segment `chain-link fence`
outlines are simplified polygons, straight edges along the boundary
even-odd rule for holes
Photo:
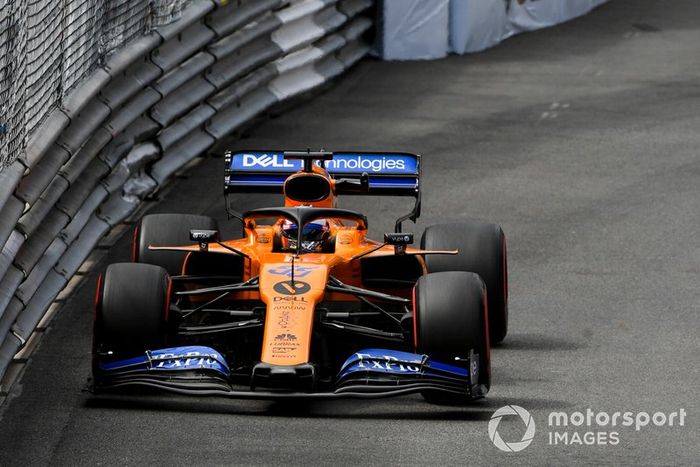
[[[60,104],[65,95],[93,70],[103,58],[153,28],[178,19],[187,0],[0,0],[0,170],[16,159],[24,148],[28,137],[56,105]]]

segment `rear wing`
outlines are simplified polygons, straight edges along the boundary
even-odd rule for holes
[[[419,191],[420,171],[420,156],[408,153],[370,152],[333,152],[331,160],[315,162],[323,165],[334,179],[346,179],[360,181],[364,173],[368,177],[369,189],[365,194],[377,195],[414,196]],[[285,159],[282,151],[259,152],[255,151],[243,151],[225,154],[225,193],[244,192],[248,193],[255,192],[282,193],[285,180],[290,175],[302,169],[303,161]],[[337,194],[363,194],[353,190],[345,193],[340,185]]]
[[[333,152],[329,160],[318,160],[314,163],[324,166],[334,180],[346,182],[336,184],[336,194],[411,196],[417,200],[411,213],[397,220],[396,231],[400,231],[402,221],[408,219],[415,221],[420,214],[420,177],[421,171],[420,156],[416,154],[393,152]],[[285,158],[285,151],[239,151],[225,153],[225,193],[283,193],[284,183],[287,177],[303,169],[303,160]],[[357,185],[366,185],[366,190],[357,190]]]

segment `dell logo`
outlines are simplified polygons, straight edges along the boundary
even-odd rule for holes
[[[271,167],[276,168],[287,168],[294,169],[295,165],[290,161],[284,160],[282,155],[273,153],[274,154],[242,154],[242,167],[254,167],[267,168]]]

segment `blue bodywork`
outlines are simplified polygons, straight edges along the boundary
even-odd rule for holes
[[[379,193],[389,191],[410,194],[414,194],[418,187],[420,175],[420,159],[417,155],[405,153],[366,153],[334,152],[332,160],[325,161],[324,165],[329,174],[336,178],[357,178],[366,173],[368,177],[368,187],[370,191]],[[264,188],[270,190],[281,189],[288,176],[302,169],[303,164],[302,160],[285,160],[283,152],[242,151],[231,154],[225,177],[226,188],[233,190]]]
[[[428,356],[388,349],[366,349],[353,353],[341,366],[335,379],[335,385],[330,391],[322,392],[309,391],[303,392],[286,391],[278,389],[273,392],[262,390],[238,390],[231,384],[232,374],[223,356],[213,348],[202,346],[186,346],[154,350],[133,358],[108,362],[97,362],[97,372],[100,389],[106,389],[137,385],[154,387],[189,394],[219,395],[242,398],[256,398],[269,399],[291,397],[331,398],[336,397],[384,397],[418,392],[427,390],[448,392],[476,397],[483,395],[483,389],[477,390],[478,368],[478,355],[470,354],[469,365],[457,366],[431,360]]]
[[[416,375],[448,375],[458,379],[470,380],[469,369],[432,361],[427,356],[392,350],[382,349],[366,349],[355,353],[347,359],[341,368],[338,376],[339,380],[360,373],[374,372],[390,374],[399,376]]]
[[[119,361],[99,364],[99,370],[106,373],[113,372],[123,372],[127,371],[140,372],[144,371],[163,372],[200,370],[210,370],[228,378],[230,371],[224,357],[218,352],[210,347],[200,346],[184,346],[150,351],[141,356]]]
[[[325,167],[330,174],[359,174],[366,172],[371,175],[419,175],[418,158],[413,154],[390,153],[353,153],[333,152],[333,159],[325,162]],[[259,152],[251,151],[232,154],[229,170],[240,172],[269,172],[289,174],[302,170],[303,164],[301,160],[284,160],[284,152]]]

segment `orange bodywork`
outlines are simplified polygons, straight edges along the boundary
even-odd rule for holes
[[[259,276],[259,291],[236,292],[231,298],[243,300],[260,300],[266,304],[266,313],[260,362],[276,365],[297,365],[309,362],[316,305],[323,301],[352,301],[358,298],[346,294],[325,292],[330,274],[346,284],[362,287],[360,264],[356,257],[365,253],[363,258],[395,255],[394,247],[376,242],[366,238],[366,230],[352,222],[330,218],[330,236],[335,239],[334,253],[313,253],[273,252],[274,237],[280,235],[279,222],[272,225],[256,225],[254,220],[245,220],[245,238],[226,241],[222,245],[211,243],[206,250],[210,253],[215,254],[237,255],[229,247],[245,255],[243,281]],[[326,178],[329,186],[328,196],[322,199],[309,202],[292,199],[285,195],[285,206],[336,207],[335,183],[324,169],[315,165],[312,172],[298,172],[287,179],[309,176]],[[407,247],[404,254],[416,256],[425,273],[425,264],[421,255],[430,254],[456,254],[456,251],[426,251]],[[197,252],[202,250],[199,245],[174,247],[148,247],[154,249]],[[410,299],[410,290],[401,293]]]

